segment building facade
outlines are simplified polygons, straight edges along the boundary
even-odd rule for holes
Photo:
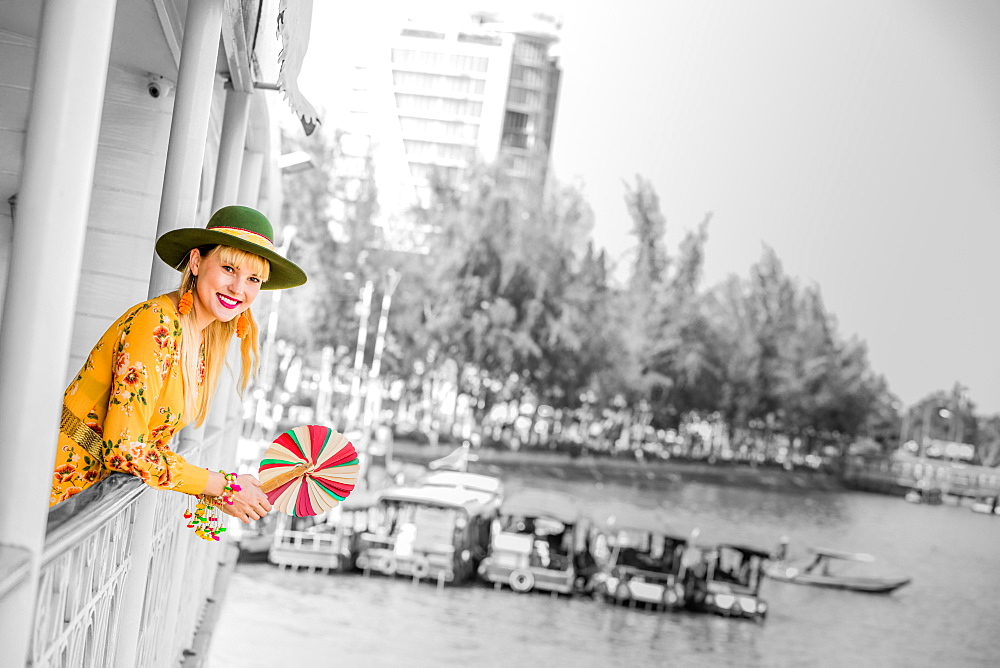
[[[358,69],[353,91],[355,97],[348,132],[371,137],[383,224],[389,228],[406,227],[409,209],[430,206],[435,181],[461,186],[477,165],[495,163],[512,179],[537,185],[545,182],[553,142],[561,71],[556,50],[560,25],[556,20],[541,16],[508,20],[494,15],[475,14],[460,20],[408,20],[393,38],[386,59]]]

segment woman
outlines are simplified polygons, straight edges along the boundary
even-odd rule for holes
[[[168,489],[203,498],[194,513],[195,520],[207,514],[204,509],[213,504],[245,523],[263,517],[271,508],[255,476],[211,471],[191,464],[167,447],[173,435],[187,423],[203,424],[233,335],[240,337],[242,365],[239,385],[241,392],[259,365],[258,330],[250,308],[261,289],[282,289],[304,284],[307,278],[301,269],[274,251],[272,226],[263,214],[248,207],[228,206],[214,213],[206,228],[187,228],[166,232],[156,242],[156,252],[163,261],[182,272],[180,289],[133,306],[109,328],[93,349],[80,372],[66,390],[50,504],[56,504],[101,481],[113,471],[133,474],[155,489]]]

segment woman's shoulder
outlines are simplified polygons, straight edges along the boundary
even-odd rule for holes
[[[160,335],[164,336],[179,337],[181,332],[180,321],[175,307],[167,295],[162,295],[137,304],[125,312],[117,322],[117,329],[124,335],[135,329],[146,330],[163,330]]]

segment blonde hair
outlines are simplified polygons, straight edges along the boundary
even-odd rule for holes
[[[193,309],[189,314],[180,316],[182,326],[181,347],[181,359],[184,376],[184,417],[193,416],[189,421],[201,426],[207,416],[222,368],[225,363],[231,341],[236,331],[237,317],[227,322],[214,320],[203,330],[203,344],[205,352],[205,376],[200,393],[198,388],[199,356],[196,347],[196,329],[195,314]],[[217,253],[221,262],[237,268],[245,267],[265,281],[269,277],[270,263],[265,259],[252,253],[229,246],[200,246],[201,257],[209,257]],[[241,396],[251,378],[256,375],[259,365],[259,329],[251,310],[247,309],[244,313],[249,323],[246,335],[240,342],[241,370],[237,389]],[[182,273],[179,291],[181,295],[195,288],[196,278],[191,272],[187,255],[180,268]]]

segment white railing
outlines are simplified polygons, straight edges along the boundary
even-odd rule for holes
[[[115,653],[113,630],[118,626],[122,599],[119,595],[131,564],[129,556],[134,518],[134,499],[137,495],[132,491],[130,501],[113,503],[102,513],[83,517],[71,527],[62,527],[47,548],[39,580],[31,655],[31,666],[107,666],[113,664]]]
[[[113,475],[90,494],[80,494],[52,510],[41,569],[29,659],[31,668],[104,668],[117,665],[141,668],[179,665],[194,639],[224,553],[223,542],[206,542],[187,529],[182,515],[187,505],[187,495],[151,490],[132,476]],[[233,462],[240,425],[239,412],[233,404],[210,417],[207,428],[182,431],[180,452],[196,464]],[[72,507],[75,500],[85,496],[86,506]],[[145,578],[129,580],[130,575]]]

